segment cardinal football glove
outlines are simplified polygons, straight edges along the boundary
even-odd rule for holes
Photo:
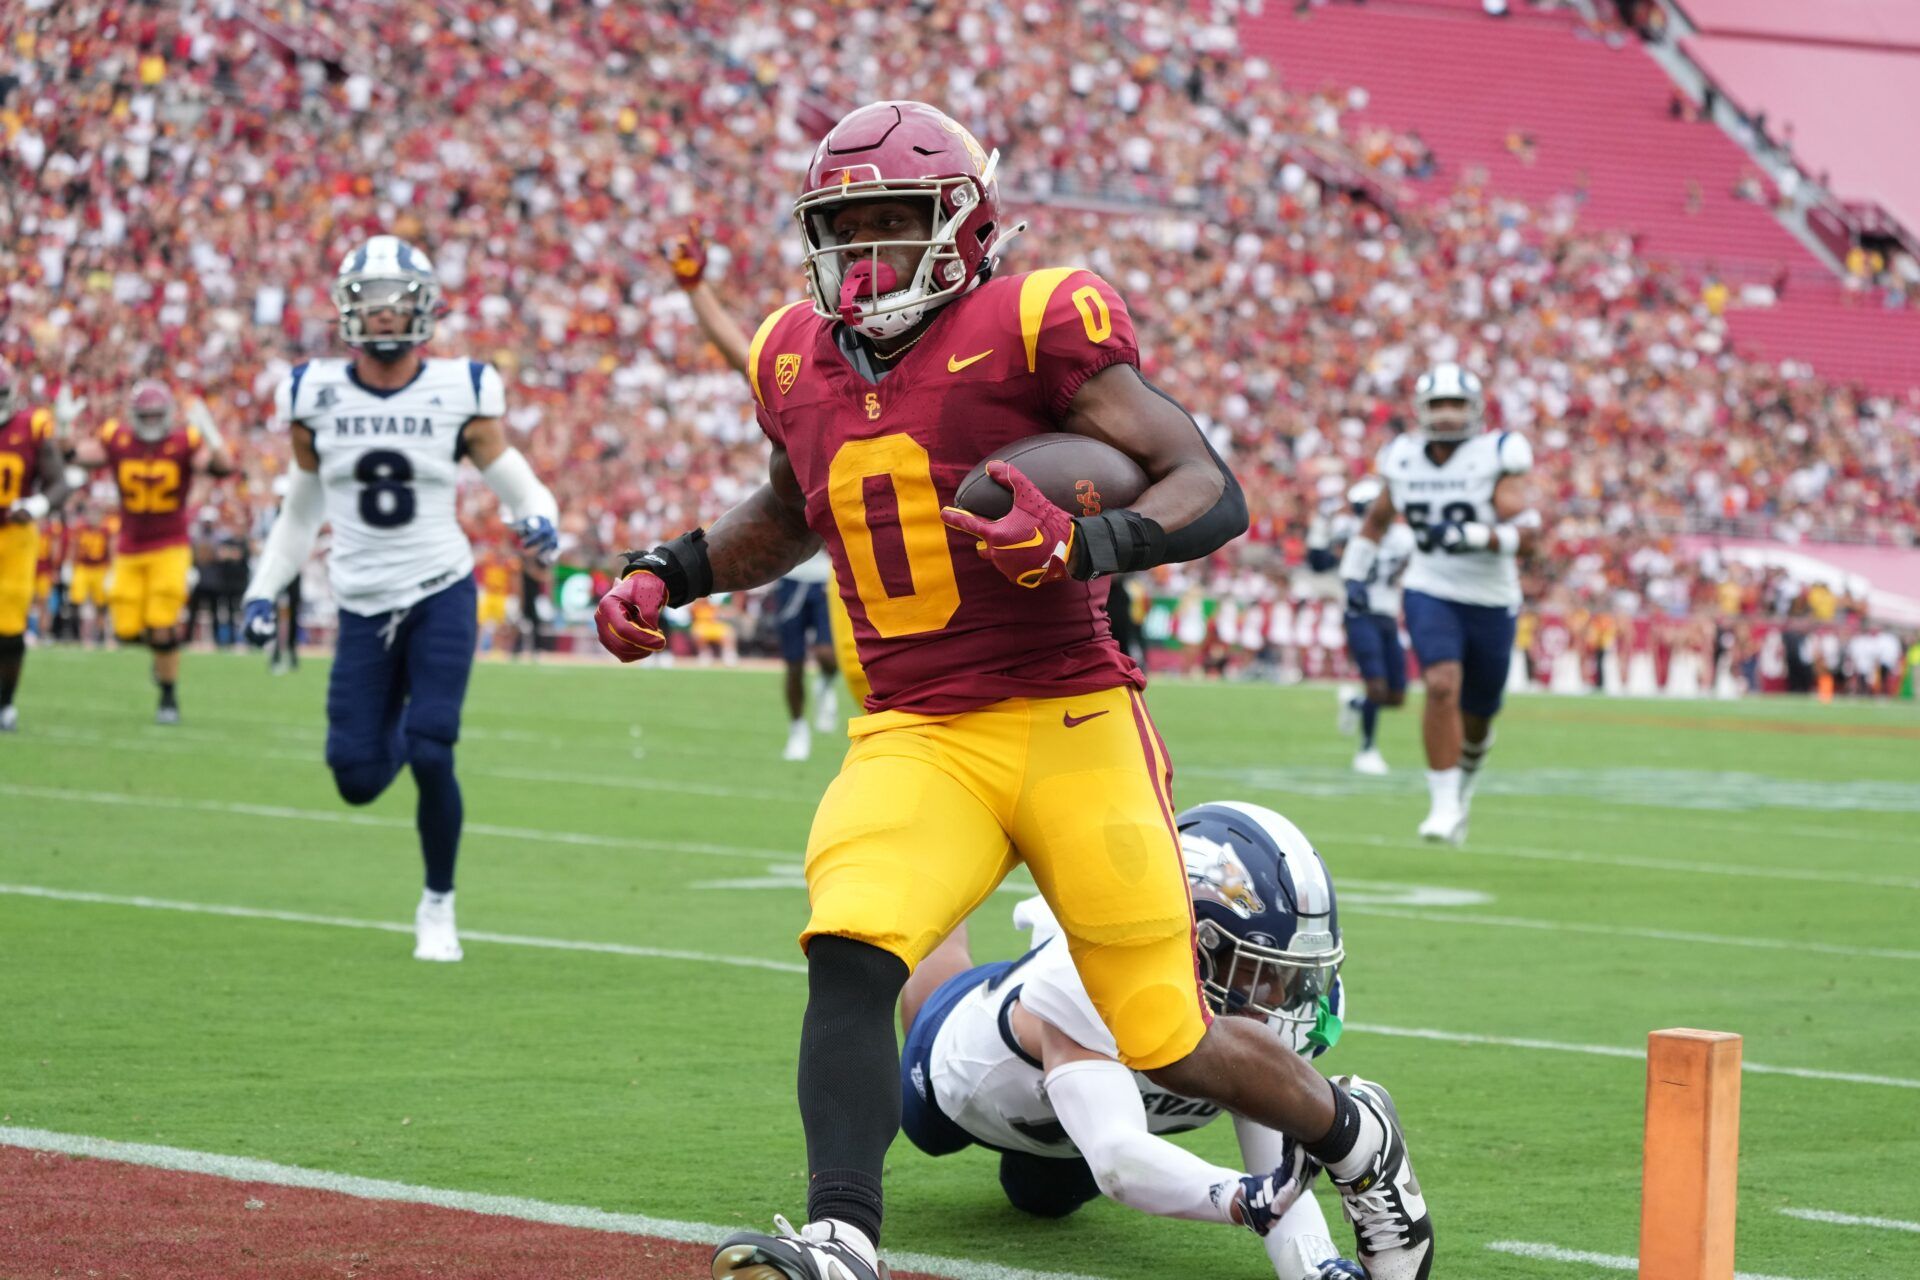
[[[948,526],[975,539],[977,552],[1012,582],[1021,587],[1034,588],[1069,576],[1069,565],[1077,531],[1072,516],[1054,504],[1013,465],[997,459],[987,463],[987,476],[1013,493],[1013,506],[1006,515],[991,521],[960,508],[946,507],[941,517]]]

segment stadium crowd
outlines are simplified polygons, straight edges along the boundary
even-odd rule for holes
[[[66,387],[77,432],[112,414],[134,378],[156,374],[205,399],[239,447],[242,475],[205,496],[204,525],[243,538],[272,507],[286,440],[269,420],[272,388],[294,360],[333,348],[332,268],[353,242],[389,230],[429,250],[450,299],[437,347],[493,360],[508,378],[514,435],[561,501],[569,561],[600,566],[617,550],[713,517],[760,481],[765,458],[746,388],[703,341],[657,249],[695,218],[713,240],[712,282],[745,325],[797,293],[798,246],[788,210],[816,132],[848,105],[874,97],[936,101],[1004,153],[1003,186],[1032,229],[1012,247],[1007,268],[1079,262],[1112,279],[1135,312],[1148,374],[1185,404],[1236,463],[1256,522],[1211,586],[1287,576],[1317,502],[1359,476],[1406,418],[1411,375],[1431,359],[1462,359],[1487,375],[1493,421],[1533,437],[1549,540],[1531,571],[1536,598],[1558,607],[1687,616],[1784,614],[1805,606],[1808,585],[1749,579],[1745,568],[1676,552],[1664,536],[1688,529],[1910,543],[1920,521],[1920,407],[1738,357],[1698,289],[1635,261],[1627,235],[1577,225],[1575,203],[1536,209],[1466,186],[1439,207],[1394,200],[1398,180],[1433,163],[1424,141],[1346,120],[1365,93],[1296,92],[1272,67],[1238,56],[1232,27],[1094,3],[844,8],[824,3],[589,4],[555,0],[216,0],[190,6],[122,0],[29,0],[0,59],[0,351],[30,373],[43,400]],[[462,508],[478,533],[491,527],[492,496],[476,484]]]

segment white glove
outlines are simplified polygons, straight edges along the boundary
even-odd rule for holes
[[[88,402],[85,398],[76,398],[69,384],[63,383],[55,397],[53,408],[56,425],[63,436],[67,427],[86,409]]]

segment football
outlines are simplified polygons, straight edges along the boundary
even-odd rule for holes
[[[1071,433],[1057,432],[1029,436],[996,451],[973,468],[956,490],[954,505],[992,520],[1004,516],[1012,507],[1011,492],[986,476],[987,462],[1000,459],[1014,465],[1055,504],[1076,516],[1089,516],[1133,503],[1148,486],[1148,479],[1137,463],[1119,450],[1091,438]]]

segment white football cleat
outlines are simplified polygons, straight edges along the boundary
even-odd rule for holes
[[[1336,731],[1343,736],[1353,736],[1358,733],[1360,726],[1360,713],[1352,704],[1352,700],[1360,695],[1361,690],[1357,686],[1342,684],[1336,687],[1337,708],[1336,717]]]
[[[877,1257],[875,1249],[857,1229],[833,1220],[811,1223],[797,1232],[783,1216],[775,1215],[776,1234],[740,1231],[721,1243],[713,1256],[711,1272],[713,1280],[891,1280],[889,1269]]]
[[[0,708],[0,732],[17,732],[18,720],[17,706],[9,705],[4,708]]]
[[[790,762],[801,762],[809,759],[811,750],[811,731],[804,718],[793,721],[783,753],[783,760]]]
[[[1369,748],[1356,754],[1352,762],[1352,768],[1357,773],[1373,776],[1384,776],[1390,773],[1390,768],[1377,748]]]
[[[1468,823],[1468,810],[1464,807],[1435,805],[1418,829],[1418,835],[1422,840],[1439,843],[1447,843],[1458,847],[1464,844]]]
[[[1370,1280],[1429,1280],[1434,1252],[1434,1229],[1421,1189],[1408,1159],[1404,1137],[1390,1097],[1381,1086],[1350,1075],[1339,1081],[1358,1106],[1370,1112],[1384,1130],[1384,1140],[1358,1177],[1345,1181],[1333,1180],[1341,1195],[1344,1214],[1354,1227],[1358,1259]]]
[[[155,715],[155,724],[164,726],[177,725],[181,723],[181,714],[177,705],[162,705],[157,708]]]
[[[429,892],[424,892],[416,912],[416,945],[412,956],[418,960],[437,962],[458,962],[464,957],[456,931],[453,892],[440,895]]]

